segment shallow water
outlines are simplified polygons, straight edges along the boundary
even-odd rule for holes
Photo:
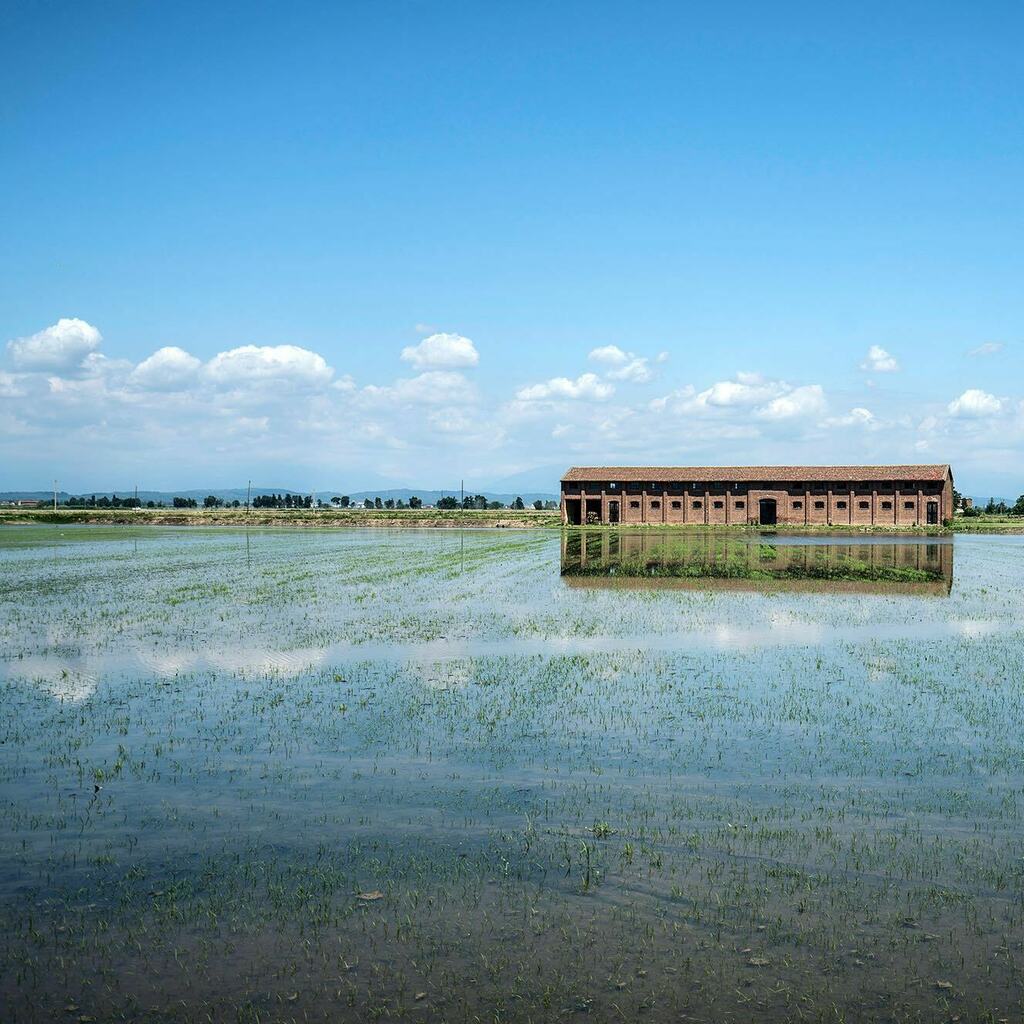
[[[0,530],[0,991],[5,1019],[284,1020],[546,1020],[569,1016],[661,1020],[1020,1020],[1024,927],[1024,597],[1022,537],[857,541],[859,561],[938,557],[943,585],[741,589],[688,579],[686,589],[560,575],[579,534],[484,531],[313,532],[25,527]],[[807,537],[728,538],[758,548],[809,544]]]

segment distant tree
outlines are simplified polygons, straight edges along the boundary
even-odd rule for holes
[[[395,508],[395,500],[390,498],[384,501],[384,508],[391,510]]]
[[[504,506],[500,501],[494,500],[488,503],[487,507],[491,510],[498,510],[504,508]]]
[[[238,508],[242,505],[241,504],[240,500],[236,499],[231,502],[233,508]]]
[[[350,496],[342,496],[340,500],[340,506],[343,508],[349,508],[351,504]]]
[[[365,509],[370,509],[374,508],[374,500],[368,497],[363,502]]]
[[[954,487],[952,492],[953,500],[953,509],[955,510],[961,507],[963,503],[963,497],[959,491]]]
[[[334,495],[330,500],[333,505],[338,506],[341,500],[340,496]]]
[[[184,497],[176,496],[173,499],[173,508],[185,508],[189,507],[189,499]]]
[[[377,509],[382,509],[383,505],[382,499],[378,495],[374,500],[374,507]]]
[[[552,500],[546,500],[543,507],[547,510],[553,510],[558,508],[558,503]]]
[[[460,506],[458,500],[453,496],[440,497],[435,506],[439,509],[456,509]]]
[[[511,507],[515,510],[523,510],[525,506],[523,500],[519,495],[514,500]]]
[[[422,507],[422,501],[419,497],[415,496],[411,496],[409,500],[409,509],[418,509]]]
[[[1024,516],[1024,495],[1020,495],[1011,510],[1011,514],[1018,516]]]
[[[542,510],[544,506],[543,501],[538,499],[532,503],[535,510]]]
[[[204,500],[204,507],[211,508],[220,507],[222,503],[220,499],[213,495],[208,495]]]
[[[399,498],[395,504],[395,508],[402,510],[409,508],[406,503],[403,499]]]
[[[149,508],[155,508],[156,506],[154,501],[151,500],[146,502],[146,507]]]
[[[313,499],[312,495],[306,495],[303,500],[304,507],[307,509],[311,509],[313,504]]]

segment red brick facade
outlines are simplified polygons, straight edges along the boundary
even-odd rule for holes
[[[949,465],[904,465],[900,466],[688,467],[573,467],[561,481],[562,521],[568,524],[735,525],[882,525],[891,527],[937,525],[953,517],[953,479]]]

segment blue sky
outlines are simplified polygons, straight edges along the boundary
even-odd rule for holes
[[[56,476],[67,488],[229,486],[248,479],[289,487],[520,482],[541,487],[572,462],[682,463],[951,461],[966,491],[1016,494],[1024,489],[1024,187],[1024,120],[1018,48],[1024,13],[1018,4],[731,4],[71,4],[7,4],[0,16],[0,413],[0,488],[43,487]]]

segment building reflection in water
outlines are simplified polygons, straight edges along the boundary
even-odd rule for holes
[[[948,596],[952,584],[954,547],[951,540],[930,538],[830,538],[826,543],[819,539],[741,534],[703,533],[690,535],[652,531],[563,530],[561,544],[561,573],[567,584],[581,586],[657,586],[697,589],[755,589],[904,594]]]

